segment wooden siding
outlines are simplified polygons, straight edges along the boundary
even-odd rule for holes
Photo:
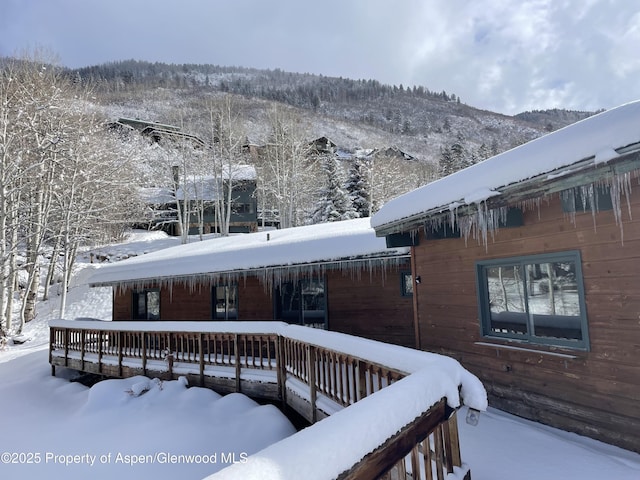
[[[420,275],[423,282],[415,288],[421,349],[452,355],[483,381],[489,393],[491,405],[521,416],[597,438],[640,453],[640,187],[633,185],[631,220],[623,197],[623,226],[616,225],[612,211],[577,213],[574,222],[563,212],[558,197],[541,203],[540,208],[525,212],[523,227],[500,229],[486,246],[472,239],[425,240],[423,233],[420,243],[415,249],[415,275]],[[479,260],[566,251],[578,249],[581,253],[590,346],[590,351],[538,346],[482,337],[476,291],[475,263]]]
[[[402,296],[401,287],[400,270],[385,271],[385,275],[378,271],[371,276],[363,272],[360,279],[353,279],[347,274],[345,276],[337,272],[329,275],[327,281],[328,297],[329,329],[331,330],[372,339],[411,347],[415,346],[412,296]],[[410,271],[409,261],[401,271]]]
[[[264,285],[255,277],[247,277],[246,281],[242,279],[239,283],[238,297],[239,315],[239,320],[266,320],[273,319],[273,297],[272,293],[266,290]]]
[[[183,320],[195,321],[206,320],[212,320],[212,294],[210,285],[203,285],[190,289],[183,285],[176,283],[171,290],[167,288],[161,289],[160,310],[160,321]],[[273,318],[272,294],[266,292],[263,285],[254,277],[249,277],[245,280],[241,280],[238,286],[238,304],[240,320],[267,320]],[[121,321],[132,320],[132,290],[114,293],[114,299],[113,320]]]
[[[376,271],[371,274],[364,272],[358,275],[336,271],[327,273],[326,291],[329,329],[331,330],[411,347],[415,346],[412,297],[402,296],[401,289],[400,271],[410,271],[409,261],[405,267],[389,269],[385,272]],[[167,288],[161,289],[160,320],[164,321],[177,320],[212,320],[211,287],[206,284],[191,290],[177,283],[170,292]],[[238,283],[238,302],[239,320],[246,321],[274,320],[273,296],[256,277],[248,277]],[[123,321],[132,319],[132,290],[114,294],[113,320]]]

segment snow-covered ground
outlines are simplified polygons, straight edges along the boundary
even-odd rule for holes
[[[61,377],[51,377],[47,358],[48,336],[47,321],[57,317],[56,297],[40,304],[38,318],[26,326],[24,333],[32,339],[23,345],[10,345],[0,353],[0,478],[118,478],[195,479],[202,478],[293,433],[293,429],[275,407],[258,405],[246,397],[234,394],[222,397],[206,389],[188,387],[179,381],[157,383],[140,377],[102,382],[90,389]],[[463,460],[470,465],[474,480],[528,479],[635,480],[640,478],[640,455],[576,435],[523,420],[489,408],[475,428],[464,423],[464,409],[459,422]],[[92,318],[109,319],[111,315],[110,289],[89,289],[85,283],[91,270],[86,256],[80,264],[69,294],[66,318]],[[127,243],[103,248],[100,252],[116,257],[147,252],[177,244],[179,240],[156,235],[136,234]]]

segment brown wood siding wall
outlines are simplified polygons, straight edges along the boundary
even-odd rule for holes
[[[331,330],[411,347],[415,346],[412,296],[402,296],[401,287],[400,271],[411,271],[408,260],[406,266],[398,270],[389,270],[384,275],[378,271],[370,277],[368,273],[363,272],[360,279],[353,279],[348,275],[343,275],[338,272],[331,273],[327,279],[329,324]]]
[[[403,297],[401,293],[400,271],[410,272],[410,265],[408,260],[406,266],[395,269],[390,269],[384,273],[377,271],[371,275],[367,272],[362,272],[358,278],[339,272],[328,272],[326,289],[329,329],[407,346],[415,346],[413,319],[412,297]],[[192,291],[181,285],[175,284],[171,292],[166,288],[161,291],[160,319],[164,321],[175,320],[211,320],[211,289],[208,285],[197,287]],[[239,320],[250,321],[274,320],[273,296],[256,277],[248,277],[239,281],[238,302]],[[114,320],[132,320],[132,290],[114,294]]]
[[[240,279],[238,297],[239,311],[239,319],[249,321],[273,320],[274,315],[273,310],[273,295],[265,289],[265,286],[255,277],[247,277],[246,281]]]
[[[131,320],[132,316],[132,300],[131,291],[128,290],[122,291],[114,287],[113,290],[113,306],[112,319],[115,321],[122,321]]]
[[[160,294],[160,321],[170,321],[191,320],[195,321],[206,320],[211,320],[212,311],[211,294],[211,290],[209,286],[196,287],[193,291],[184,285],[176,284],[171,290],[167,288],[161,289]],[[128,321],[132,320],[132,315],[133,299],[132,295],[133,291],[129,289],[119,292],[115,288],[114,298],[113,321]]]
[[[524,417],[597,438],[640,452],[640,188],[634,179],[631,220],[623,197],[623,232],[615,222],[612,210],[600,212],[593,217],[591,212],[575,214],[575,225],[562,210],[559,199],[555,198],[524,214],[524,227],[500,229],[486,247],[473,239],[450,239],[426,241],[422,234],[415,255],[416,275],[421,275],[422,282],[416,289],[421,348],[454,356],[466,367],[481,378],[489,392],[492,405]],[[590,343],[590,351],[532,346],[482,337],[476,291],[475,263],[479,260],[566,251],[579,250],[581,254]],[[522,350],[505,348],[500,345],[514,345]],[[555,356],[553,352],[576,356]],[[495,344],[488,347],[477,342]]]
[[[183,285],[175,284],[171,290],[167,288],[161,289],[160,321],[195,321],[212,320],[212,297],[210,284],[199,286],[192,290]],[[268,320],[273,318],[272,295],[266,292],[262,284],[254,277],[249,277],[245,280],[241,280],[238,286],[239,308],[239,320]],[[124,321],[132,319],[132,290],[114,293],[114,301],[113,320]]]

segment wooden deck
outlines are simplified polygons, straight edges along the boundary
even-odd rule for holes
[[[275,331],[262,333],[170,331],[155,330],[162,325],[157,322],[137,322],[139,330],[133,330],[118,322],[58,322],[50,327],[50,362],[54,376],[56,367],[64,367],[84,372],[120,378],[138,375],[169,380],[185,376],[190,384],[211,388],[220,393],[241,392],[251,397],[281,402],[284,408],[291,408],[310,422],[314,423],[367,397],[404,378],[407,374],[365,358],[360,358],[279,334]],[[461,465],[456,417],[443,399],[406,425],[398,425],[398,432],[363,459],[355,459],[352,468],[340,474],[342,479],[443,479]],[[471,478],[467,470],[465,478]]]

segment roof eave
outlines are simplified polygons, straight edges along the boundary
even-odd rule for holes
[[[194,279],[207,279],[218,278],[228,276],[260,276],[269,271],[289,269],[296,269],[306,267],[310,268],[335,265],[334,269],[341,265],[350,263],[367,262],[375,262],[396,261],[411,257],[409,253],[395,253],[384,255],[365,255],[357,257],[302,263],[287,265],[281,265],[265,266],[247,269],[201,272],[189,274],[171,275],[153,277],[120,279],[108,281],[96,282],[89,282],[89,287],[111,287],[125,284],[138,285],[151,285],[156,283],[169,282],[176,283],[192,281]]]
[[[498,208],[556,193],[571,188],[596,182],[605,178],[612,177],[640,169],[640,142],[616,150],[619,156],[607,162],[595,163],[595,156],[589,157],[562,168],[536,176],[524,181],[518,182],[495,189],[500,194],[483,201],[488,209]],[[376,236],[382,237],[396,233],[414,231],[422,227],[425,222],[438,217],[450,215],[451,207],[447,204],[375,227]],[[463,198],[455,203],[458,216],[463,216],[474,212],[478,209],[476,204],[466,204]]]

